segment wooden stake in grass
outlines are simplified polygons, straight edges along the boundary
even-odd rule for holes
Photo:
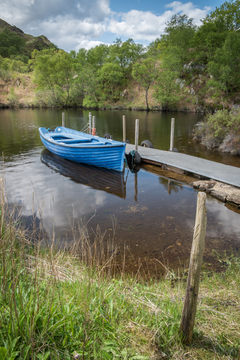
[[[180,331],[183,339],[183,342],[187,344],[191,343],[192,339],[195,318],[197,306],[198,291],[199,291],[200,274],[203,256],[205,245],[206,225],[207,221],[206,212],[206,194],[200,191],[198,194],[194,233],[191,251],[186,293],[184,305],[180,327]]]

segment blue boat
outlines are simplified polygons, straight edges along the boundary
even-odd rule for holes
[[[68,160],[76,162],[119,171],[123,171],[124,163],[125,148],[126,144],[124,143],[92,135],[82,132],[63,127],[58,127],[53,130],[41,127],[39,129],[41,141],[49,151]]]

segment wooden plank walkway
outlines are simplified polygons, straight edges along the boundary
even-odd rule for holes
[[[233,186],[240,187],[240,168],[215,162],[185,154],[182,153],[166,151],[138,146],[138,151],[141,157],[143,162],[154,164],[160,166],[163,164],[179,169],[192,174],[196,174],[199,176],[207,178],[216,180]],[[135,149],[135,146],[131,144],[126,144],[126,153],[129,153],[130,151]]]

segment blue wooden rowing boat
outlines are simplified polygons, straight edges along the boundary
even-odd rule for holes
[[[125,148],[126,144],[124,143],[88,134],[78,131],[63,127],[58,127],[53,130],[41,127],[39,129],[41,141],[48,150],[53,153],[64,158],[75,162],[82,163],[119,171],[123,171]]]

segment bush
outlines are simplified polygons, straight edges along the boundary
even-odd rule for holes
[[[8,97],[8,100],[11,106],[15,106],[18,105],[18,100],[17,96],[14,91],[14,88],[11,88],[10,91],[10,93]]]
[[[214,137],[223,140],[225,136],[229,134],[229,133],[238,132],[240,131],[240,111],[239,109],[234,111],[229,112],[226,110],[219,110],[213,114],[212,115],[208,115],[207,120],[208,127],[208,131],[213,134]]]
[[[235,109],[229,112],[230,111],[226,110],[219,110],[212,114],[207,116],[205,121],[197,124],[194,131],[194,140],[200,141],[201,143],[209,149],[219,148],[220,151],[229,152],[234,154],[238,154],[240,150],[239,142],[240,136],[240,109]]]
[[[89,96],[88,95],[84,97],[83,102],[83,107],[88,108],[97,108],[98,106],[98,102],[93,99]]]

